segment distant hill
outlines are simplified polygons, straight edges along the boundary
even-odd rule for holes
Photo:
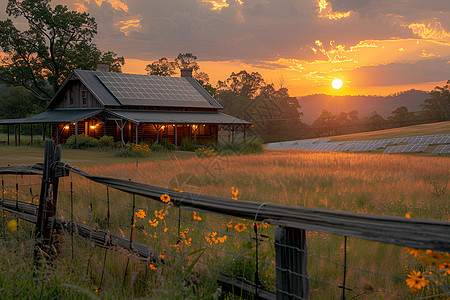
[[[420,111],[420,106],[429,97],[429,92],[422,91],[414,89],[388,96],[333,96],[321,94],[299,97],[297,98],[303,113],[302,121],[310,125],[315,120],[316,120],[324,109],[336,114],[343,112],[349,112],[354,110],[358,110],[360,119],[361,118],[368,116],[374,111],[386,118],[390,115],[392,111],[401,106],[407,106],[409,111]]]

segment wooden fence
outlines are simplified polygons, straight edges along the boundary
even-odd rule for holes
[[[254,294],[257,298],[274,299],[309,299],[310,292],[307,265],[308,250],[306,246],[306,231],[315,231],[344,236],[346,241],[350,237],[414,248],[450,252],[450,223],[441,221],[410,219],[388,216],[359,214],[321,209],[286,206],[272,203],[260,203],[216,197],[186,192],[180,193],[168,188],[154,186],[126,180],[90,175],[74,167],[60,161],[61,155],[60,146],[54,146],[53,141],[46,141],[46,149],[44,163],[27,166],[9,167],[0,167],[0,174],[43,175],[39,206],[1,198],[1,207],[25,220],[36,224],[36,237],[43,237],[36,246],[43,247],[51,242],[50,233],[53,228],[60,228],[70,231],[76,231],[79,236],[92,239],[98,245],[102,247],[118,246],[132,251],[143,260],[156,259],[148,245],[137,243],[106,231],[94,230],[86,225],[74,223],[72,215],[71,220],[65,221],[54,218],[57,204],[58,179],[72,172],[90,180],[133,195],[138,195],[161,202],[160,195],[167,194],[172,198],[174,206],[210,213],[254,220],[254,225],[256,248],[256,258],[258,258],[258,227],[255,223],[263,221],[279,227],[275,230],[276,278],[276,294],[264,290],[259,283],[257,262],[254,284],[235,283],[232,279],[221,276],[220,280],[225,285],[239,287],[239,292]],[[343,296],[345,299],[345,270],[344,268]]]

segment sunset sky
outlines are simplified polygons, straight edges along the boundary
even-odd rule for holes
[[[145,74],[145,67],[148,63],[161,57],[174,58],[180,53],[190,52],[197,56],[201,70],[209,74],[212,84],[225,79],[233,72],[244,70],[261,73],[267,82],[272,82],[278,87],[281,83],[289,89],[291,96],[300,96],[319,93],[338,94],[384,95],[413,88],[428,91],[450,79],[450,0],[239,0],[53,0],[52,4],[64,4],[75,10],[87,12],[97,20],[100,31],[95,41],[102,50],[111,50],[126,58],[124,72]],[[330,83],[336,78],[343,80],[343,87],[337,91],[332,88]],[[0,19],[6,19],[6,0],[0,0]]]

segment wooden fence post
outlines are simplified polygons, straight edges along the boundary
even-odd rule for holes
[[[44,245],[50,246],[52,232],[48,225],[48,219],[55,216],[56,212],[56,206],[58,187],[59,179],[55,175],[54,163],[61,160],[61,146],[59,145],[55,147],[55,142],[52,140],[46,140],[45,144],[44,165],[39,204],[35,233],[35,259]]]
[[[295,295],[300,299],[309,299],[309,283],[307,269],[307,251],[305,230],[286,227],[277,227],[274,234],[275,240],[276,266],[276,284],[277,290],[276,295],[277,299],[293,299]]]

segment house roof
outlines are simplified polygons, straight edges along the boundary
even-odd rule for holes
[[[112,106],[139,106],[172,107],[207,108],[219,109],[223,107],[193,78],[183,77],[173,77],[157,76],[133,74],[79,70],[75,70],[69,79],[79,79],[91,92],[98,101],[105,107]],[[49,107],[60,99],[65,90],[67,85],[70,80],[67,80],[62,86],[51,101],[48,106]]]
[[[33,116],[29,118],[19,119],[8,119],[0,120],[0,125],[23,124],[28,124],[51,123],[73,123],[80,120],[91,117],[100,113],[104,110],[100,109],[65,109],[63,110],[52,110],[46,111],[40,114]]]
[[[147,123],[170,124],[211,124],[234,125],[251,125],[252,123],[246,121],[232,116],[217,112],[187,112],[165,111],[153,111],[131,110],[105,110],[105,112],[115,117],[127,120],[136,124]]]

